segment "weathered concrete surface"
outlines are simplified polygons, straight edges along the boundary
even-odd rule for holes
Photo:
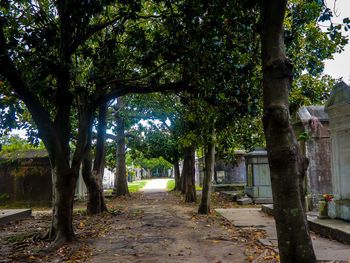
[[[0,195],[8,196],[5,198],[0,198],[0,204],[17,203],[23,203],[31,205],[35,204],[44,205],[50,205],[52,196],[52,185],[50,164],[47,152],[41,149],[37,150],[20,151],[12,154],[6,153],[2,153],[0,156]]]
[[[10,210],[0,210],[0,225],[3,225],[15,220],[19,220],[29,216],[31,216],[31,209],[12,209]]]
[[[318,212],[307,212],[307,218],[310,230],[311,230],[323,236],[339,241],[343,243],[350,244],[350,223],[346,221],[337,219],[318,219]],[[273,205],[271,204],[269,205],[264,205],[261,210],[265,213],[271,216],[273,215]]]
[[[218,209],[214,210],[219,213],[225,218],[230,221],[236,226],[241,227],[252,227],[266,231],[266,238],[260,241],[262,243],[277,248],[277,235],[276,231],[274,217],[267,215],[259,209],[251,208],[242,209]],[[342,260],[350,260],[350,250],[349,246],[336,241],[332,241],[328,239],[312,234],[312,239],[313,245],[317,259],[321,261]]]
[[[250,198],[240,198],[242,199],[238,199],[237,202],[238,205],[245,205],[253,203],[253,200]]]

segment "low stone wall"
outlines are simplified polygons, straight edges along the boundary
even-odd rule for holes
[[[34,150],[36,151],[22,152],[16,155],[10,156],[4,155],[0,156],[0,205],[11,204],[45,205],[50,205],[52,197],[52,180],[49,159],[46,152],[42,150]]]

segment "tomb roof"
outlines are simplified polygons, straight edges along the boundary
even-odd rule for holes
[[[349,101],[350,104],[350,88],[347,84],[342,81],[341,81],[333,87],[331,93],[330,97],[327,102],[325,107],[325,111],[326,111],[333,106],[344,103],[348,101]]]
[[[312,105],[308,106],[302,106],[297,113],[297,118],[300,119],[301,122],[306,122],[313,118],[315,118],[319,120],[320,121],[328,121],[329,119],[328,114],[324,111],[325,107],[326,106],[320,105]]]

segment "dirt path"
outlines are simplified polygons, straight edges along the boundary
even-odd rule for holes
[[[232,233],[228,232],[228,227],[224,225],[222,221],[215,216],[196,216],[195,206],[189,206],[179,205],[177,199],[173,200],[168,193],[155,193],[151,194],[145,194],[142,198],[129,203],[128,213],[110,226],[111,230],[100,239],[91,240],[91,245],[95,247],[97,254],[93,256],[92,262],[210,262],[244,262],[246,257],[244,253],[247,247],[246,243],[239,244],[234,240],[232,240]]]
[[[81,212],[75,212],[74,217],[74,226],[76,234],[80,242],[66,245],[54,253],[46,254],[38,254],[39,250],[49,245],[48,242],[37,240],[35,233],[41,233],[48,228],[51,216],[38,214],[33,218],[9,224],[0,228],[0,262],[144,262],[200,262],[235,263],[252,261],[264,252],[265,260],[256,262],[274,262],[278,261],[259,245],[257,239],[263,237],[264,233],[260,231],[248,228],[236,228],[216,214],[207,215],[197,215],[198,204],[187,204],[182,201],[178,194],[165,192],[159,193],[134,193],[129,199],[113,199],[108,202],[108,206],[112,212],[94,216],[88,216]],[[221,199],[217,195],[213,195],[214,207],[227,207],[235,204]]]

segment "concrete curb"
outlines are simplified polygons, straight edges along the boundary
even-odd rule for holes
[[[307,219],[310,230],[316,232],[322,236],[330,238],[346,244],[350,244],[350,223],[343,220],[335,219],[319,219],[316,215],[308,214]],[[261,210],[268,215],[273,216],[273,204],[263,205]]]
[[[32,210],[30,209],[13,209],[9,210],[0,210],[0,225],[3,225],[8,223],[12,221],[18,220],[31,216]]]

